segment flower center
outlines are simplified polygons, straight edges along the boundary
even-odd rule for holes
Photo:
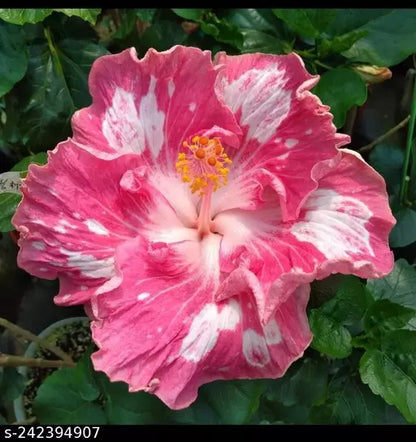
[[[228,165],[232,162],[225,152],[220,140],[216,137],[212,138],[195,136],[191,139],[191,144],[186,141],[183,142],[183,147],[188,151],[179,153],[177,161],[175,165],[177,170],[182,176],[182,181],[188,183],[192,193],[197,193],[202,198],[199,216],[198,217],[198,231],[202,237],[210,232],[211,222],[210,210],[211,208],[211,194],[221,187],[227,184],[227,178],[229,171]]]
[[[181,174],[183,182],[188,182],[192,193],[198,192],[199,196],[203,196],[209,187],[214,192],[219,188],[227,184],[227,177],[229,169],[226,165],[233,163],[224,151],[220,141],[217,137],[211,138],[196,136],[192,138],[192,145],[185,140],[182,145],[189,150],[187,153],[182,152],[178,154],[178,160],[176,163],[176,169]]]

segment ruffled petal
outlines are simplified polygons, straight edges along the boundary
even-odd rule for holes
[[[318,189],[312,193],[302,206],[298,220],[291,222],[279,222],[279,213],[270,201],[263,209],[262,223],[256,226],[254,216],[258,211],[254,212],[235,209],[218,214],[215,220],[217,231],[224,236],[221,246],[221,268],[230,273],[216,294],[217,301],[233,296],[231,288],[239,280],[244,279],[250,286],[263,322],[267,322],[281,303],[285,302],[298,286],[328,276],[332,273],[354,274],[364,278],[376,278],[384,276],[391,271],[393,264],[393,255],[389,248],[388,237],[395,222],[390,210],[384,180],[377,172],[364,162],[358,154],[344,149],[342,153],[342,159],[337,167],[320,180]]]
[[[243,131],[242,146],[236,151],[229,148],[228,152],[233,161],[229,176],[229,188],[244,177],[250,188],[269,186],[273,188],[278,196],[284,220],[292,220],[297,217],[302,204],[311,192],[317,188],[319,179],[340,161],[337,148],[349,142],[349,136],[337,133],[327,106],[322,105],[318,97],[308,92],[317,82],[319,77],[308,74],[300,57],[295,54],[283,55],[257,54],[248,54],[236,56],[228,56],[223,52],[216,56],[215,63],[225,66],[225,70],[221,72],[217,85],[217,92],[232,110]],[[240,207],[247,206],[247,202]]]
[[[217,379],[252,378],[272,378],[281,376],[292,362],[301,356],[311,339],[305,312],[309,291],[307,285],[301,288],[277,310],[270,322],[264,326],[260,323],[250,292],[244,287],[231,299],[218,303],[213,302],[212,294],[216,289],[219,276],[218,259],[220,236],[211,235],[199,243],[186,241],[180,244],[155,246],[143,239],[137,238],[132,242],[126,243],[118,249],[117,259],[123,278],[123,284],[111,293],[96,296],[92,303],[92,316],[96,319],[92,327],[94,339],[100,349],[92,357],[95,368],[104,371],[112,381],[128,382],[130,391],[143,390],[155,394],[171,408],[178,409],[186,407],[196,399],[198,386]]]
[[[219,135],[227,144],[238,147],[240,130],[231,112],[218,98],[214,92],[214,86],[218,72],[212,65],[210,52],[183,46],[176,46],[167,51],[159,52],[151,48],[142,59],[138,60],[134,47],[117,54],[104,56],[96,60],[92,67],[89,79],[89,86],[93,101],[92,105],[75,113],[72,122],[75,142],[81,147],[102,158],[111,159],[127,153],[143,154],[149,164],[167,166],[174,170],[175,160],[184,140],[195,135]]]

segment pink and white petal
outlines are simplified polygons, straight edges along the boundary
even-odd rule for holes
[[[318,98],[308,91],[317,83],[319,77],[310,75],[304,67],[302,59],[296,55],[246,54],[232,57],[221,53],[216,56],[215,63],[225,66],[225,70],[221,72],[217,84],[217,91],[234,113],[243,131],[242,145],[238,150],[228,149],[228,153],[233,161],[234,174],[230,175],[229,186],[233,186],[233,177],[243,176],[249,181],[260,181],[273,187],[278,196],[284,221],[296,219],[302,204],[310,193],[317,188],[319,178],[334,167],[340,159],[337,148],[348,143],[350,139],[347,135],[337,134],[336,129],[332,122],[332,116]]]
[[[121,178],[128,168],[140,166],[140,158],[135,155],[129,155],[109,163],[79,149],[68,139],[49,154],[48,164],[44,166],[32,165],[22,187],[23,198],[12,221],[16,228],[20,233],[18,261],[19,266],[36,276],[49,279],[62,278],[61,290],[56,299],[56,303],[65,304],[83,303],[91,294],[91,290],[97,289],[116,276],[114,264],[114,251],[117,245],[137,234],[138,225],[134,217],[125,213],[119,191]]]
[[[77,112],[72,119],[74,139],[80,147],[90,151],[99,157],[110,159],[128,153],[143,154],[149,164],[167,166],[174,170],[174,163],[184,140],[195,135],[207,134],[220,136],[227,144],[238,147],[240,130],[230,110],[219,100],[214,91],[214,85],[219,71],[212,65],[210,52],[191,47],[175,46],[169,50],[161,52],[151,49],[139,60],[134,48],[127,49],[118,54],[103,56],[96,60],[92,67],[89,79],[89,86],[93,101],[92,105]]]
[[[196,399],[198,387],[204,383],[219,379],[280,377],[292,362],[301,356],[311,339],[305,312],[309,291],[307,286],[300,288],[276,313],[270,323],[263,327],[260,322],[249,291],[243,287],[234,298],[218,303],[213,302],[212,295],[219,272],[212,256],[218,255],[220,239],[211,234],[210,243],[204,244],[185,242],[180,245],[161,245],[162,252],[156,254],[155,246],[139,238],[120,247],[117,260],[123,275],[123,284],[112,292],[95,297],[92,303],[93,337],[100,349],[92,357],[95,369],[105,371],[112,381],[128,382],[130,391],[144,390],[155,394],[170,407],[174,409],[184,408]],[[199,255],[205,257],[202,262],[194,259]],[[200,247],[206,250],[196,251]]]
[[[393,255],[389,248],[388,236],[395,222],[390,210],[383,178],[356,154],[344,149],[342,153],[342,159],[337,167],[320,180],[318,189],[311,194],[301,209],[299,218],[296,222],[278,223],[278,213],[270,202],[263,207],[262,224],[255,225],[255,212],[235,209],[218,214],[215,220],[216,230],[224,236],[221,245],[221,269],[230,273],[229,277],[222,282],[224,286],[234,279],[233,268],[243,275],[250,275],[250,283],[260,316],[265,323],[270,319],[279,305],[284,302],[299,285],[327,277],[333,273],[353,274],[365,278],[376,278],[384,276],[391,271],[393,264]],[[227,299],[228,291],[220,287],[216,295],[217,299]]]

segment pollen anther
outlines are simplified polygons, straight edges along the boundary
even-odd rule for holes
[[[226,166],[232,163],[225,152],[218,137],[210,138],[203,136],[195,136],[190,140],[192,144],[185,140],[182,144],[185,151],[179,153],[176,164],[176,168],[182,177],[182,181],[188,183],[192,193],[198,192],[199,196],[204,195],[207,187],[213,191],[227,184],[227,177],[229,170]]]

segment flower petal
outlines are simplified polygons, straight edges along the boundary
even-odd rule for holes
[[[60,304],[74,304],[85,302],[95,290],[105,289],[104,284],[117,276],[114,265],[114,251],[117,245],[129,238],[136,235],[138,226],[135,218],[125,213],[119,193],[119,181],[127,169],[141,165],[140,158],[135,155],[128,155],[110,163],[95,157],[85,151],[79,149],[69,140],[60,144],[54,151],[50,152],[48,164],[44,166],[32,165],[22,187],[23,198],[13,219],[13,223],[20,233],[18,262],[19,266],[36,276],[48,279],[61,278],[60,294],[54,299]]]
[[[89,82],[93,103],[90,107],[78,111],[74,116],[72,122],[74,138],[80,147],[88,150],[98,157],[109,159],[131,152],[144,155],[150,164],[168,164],[173,170],[178,151],[187,137],[205,134],[220,135],[229,145],[238,146],[240,129],[228,107],[223,104],[214,93],[214,86],[218,70],[213,67],[209,51],[202,51],[196,48],[176,46],[167,51],[159,52],[151,48],[142,59],[138,61],[136,52],[134,48],[127,49],[119,54],[104,56],[96,60],[91,70]]]
[[[111,293],[96,296],[92,303],[93,317],[93,336],[100,349],[92,357],[96,369],[106,372],[112,381],[123,381],[129,384],[130,391],[144,390],[155,394],[171,408],[176,409],[184,408],[196,399],[198,386],[216,379],[280,377],[293,361],[301,356],[311,339],[305,312],[309,291],[307,286],[300,288],[286,303],[282,304],[271,321],[264,328],[260,322],[249,292],[244,287],[234,298],[215,304],[212,297],[219,271],[217,267],[219,246],[219,235],[210,235],[209,244],[184,242],[180,245],[163,245],[157,254],[153,244],[139,238],[120,247],[117,258],[123,277],[123,284]],[[194,247],[201,247],[200,252],[194,253]],[[202,261],[198,261],[198,256],[203,256]]]
[[[258,182],[263,186],[269,185],[277,192],[284,221],[296,218],[302,204],[310,193],[317,188],[317,181],[339,161],[337,148],[349,142],[349,136],[337,133],[327,106],[322,105],[318,97],[308,91],[318,82],[318,76],[312,76],[305,70],[303,62],[296,54],[283,55],[253,54],[230,56],[221,53],[216,56],[215,62],[219,65],[225,64],[225,69],[220,76],[217,85],[217,91],[234,113],[243,131],[242,146],[236,151],[229,149],[229,155],[234,163],[229,175],[229,187],[233,186],[234,180],[243,175],[248,184]]]
[[[320,180],[318,189],[311,194],[301,208],[299,219],[293,222],[279,223],[277,211],[270,202],[263,208],[262,224],[256,225],[251,211],[233,210],[218,214],[215,220],[216,230],[224,236],[221,246],[221,268],[231,273],[224,281],[216,295],[218,301],[234,295],[230,289],[237,279],[245,279],[251,288],[263,322],[267,322],[281,303],[286,301],[291,294],[299,285],[327,277],[332,273],[354,274],[364,278],[379,278],[389,273],[393,265],[393,255],[388,246],[388,236],[395,222],[390,210],[383,178],[354,152],[344,149],[342,153],[342,159],[337,167]]]

